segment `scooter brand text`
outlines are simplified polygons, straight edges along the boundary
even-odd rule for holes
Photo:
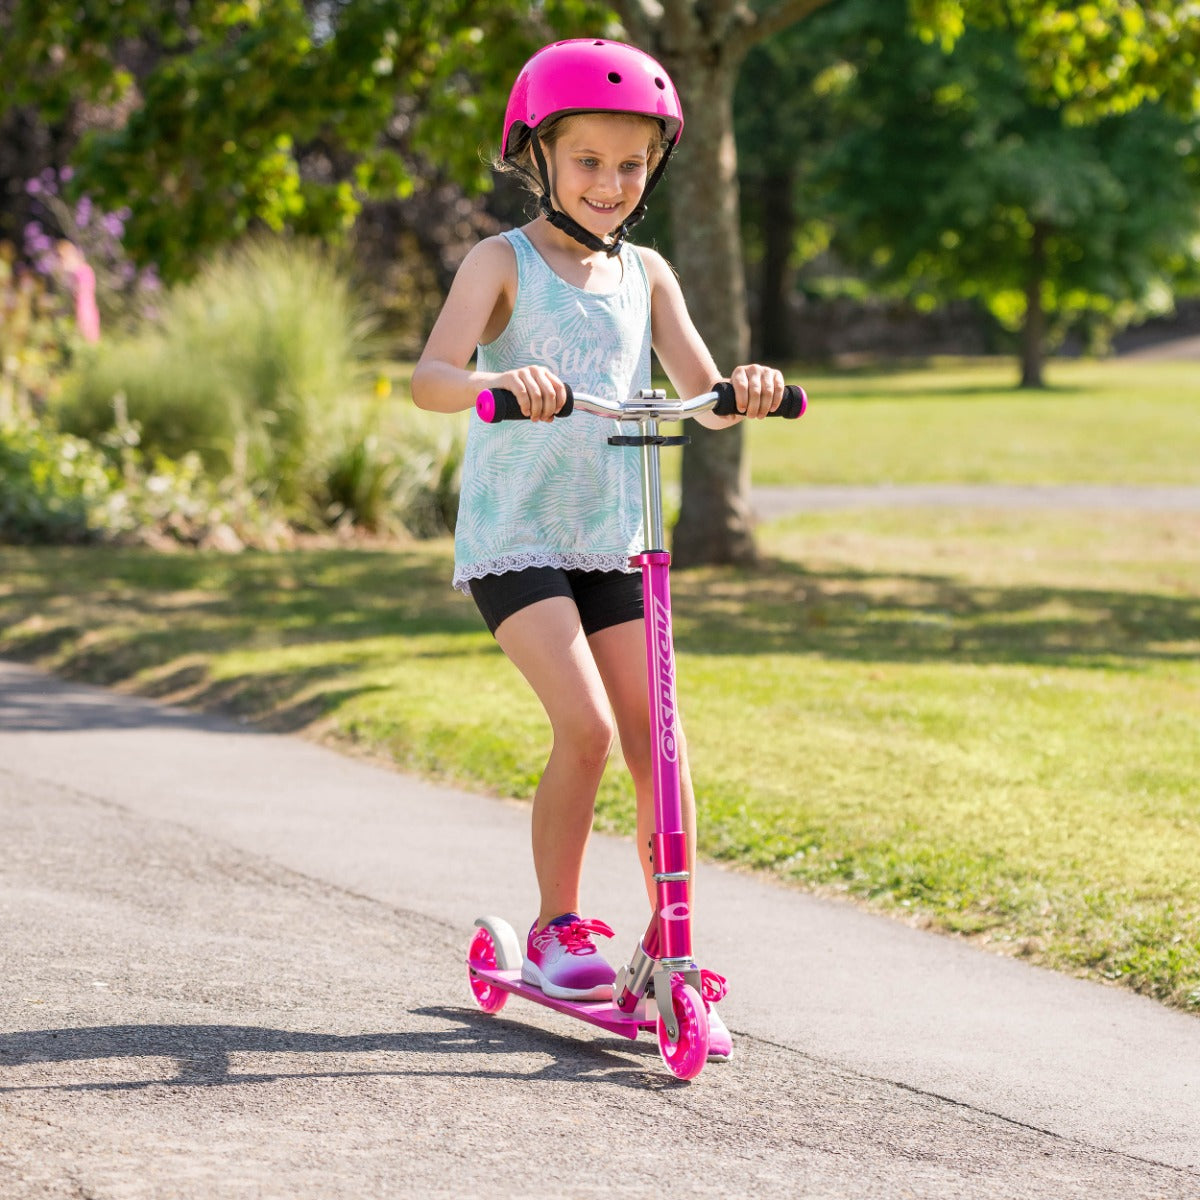
[[[659,746],[662,755],[667,761],[674,762],[677,756],[675,683],[669,610],[658,597],[653,597],[653,616],[656,693],[658,702]]]

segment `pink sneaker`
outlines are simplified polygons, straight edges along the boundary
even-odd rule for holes
[[[540,931],[535,921],[528,935],[526,956],[522,968],[522,980],[538,987],[551,997],[575,1000],[609,999],[612,994],[615,971],[600,955],[591,939],[594,934],[610,938],[614,936],[612,929],[601,920],[583,920],[573,912],[556,918]]]
[[[723,999],[728,989],[725,978],[705,968],[701,973],[702,996],[707,1010],[709,1026],[709,1038],[708,1061],[730,1061],[733,1051],[731,1034],[717,1011],[716,1004]]]

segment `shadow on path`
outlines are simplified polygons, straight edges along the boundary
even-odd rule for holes
[[[453,1077],[600,1081],[646,1089],[645,1067],[637,1060],[658,1052],[654,1043],[618,1045],[562,1035],[464,1008],[436,1006],[413,1010],[412,1015],[445,1023],[443,1028],[425,1031],[339,1035],[235,1025],[122,1025],[25,1031],[0,1034],[0,1095],[28,1091],[134,1091],[157,1087],[205,1087],[262,1084],[284,1079],[328,1079],[443,1075]],[[76,1078],[69,1082],[11,1082],[11,1068],[30,1065],[101,1062],[107,1060],[168,1060],[173,1072],[126,1080]],[[310,1061],[289,1070],[253,1070],[253,1063],[235,1066],[233,1055],[311,1056]],[[322,1056],[373,1055],[377,1061],[357,1067],[321,1062]],[[527,1069],[506,1066],[511,1055],[533,1055],[550,1060]],[[479,1060],[478,1065],[438,1065],[436,1059],[466,1056]],[[664,1083],[678,1082],[663,1074]]]

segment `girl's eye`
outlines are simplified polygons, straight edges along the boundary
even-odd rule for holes
[[[578,160],[580,165],[585,168],[590,169],[596,166],[596,160],[593,158],[582,158]]]

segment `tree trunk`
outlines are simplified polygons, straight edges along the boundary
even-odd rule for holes
[[[721,60],[721,48],[685,46],[657,50],[679,89],[685,116],[685,137],[670,167],[668,191],[674,256],[683,267],[682,283],[693,320],[722,372],[728,372],[748,358],[749,334],[738,212],[738,197],[732,103],[737,64]],[[756,556],[749,499],[749,478],[741,426],[713,432],[693,422],[687,431],[692,441],[683,451],[681,514],[673,535],[672,556],[678,566],[752,562]]]
[[[1026,313],[1021,335],[1021,357],[1022,361],[1021,388],[1044,388],[1044,371],[1046,324],[1041,291],[1045,276],[1045,227],[1035,224],[1031,238],[1029,272],[1026,284]]]
[[[790,281],[788,268],[796,224],[792,197],[794,172],[786,171],[766,177],[762,182],[763,192],[760,201],[764,247],[759,293],[760,297],[757,334],[758,352],[766,361],[787,359],[792,352],[789,310]]]
[[[735,0],[612,0],[632,40],[654,55],[666,68],[679,91],[685,120],[683,141],[669,168],[667,186],[673,253],[683,269],[681,279],[692,317],[721,371],[728,372],[748,359],[749,336],[739,219],[733,97],[737,73],[751,46],[803,19],[830,0],[781,0],[755,7]],[[681,514],[673,535],[672,553],[677,566],[747,562],[756,558],[742,427],[712,432],[692,422],[683,457]]]

